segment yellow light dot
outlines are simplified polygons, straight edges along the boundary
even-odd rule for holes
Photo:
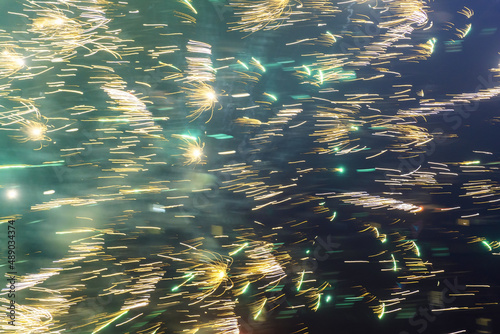
[[[14,199],[18,197],[18,191],[15,189],[9,189],[7,192],[7,198],[10,199]]]
[[[210,100],[215,100],[216,98],[216,94],[214,92],[210,91],[206,93],[206,97]]]
[[[193,157],[198,158],[202,155],[202,153],[201,149],[197,148],[195,149],[193,149],[192,153]]]

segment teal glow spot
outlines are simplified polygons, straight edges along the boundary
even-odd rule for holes
[[[376,171],[376,168],[370,168],[368,169],[358,169],[355,171],[360,172],[372,172]]]
[[[212,134],[214,135],[209,135],[206,137],[214,138],[218,140],[230,139],[234,138],[233,136],[225,134]]]

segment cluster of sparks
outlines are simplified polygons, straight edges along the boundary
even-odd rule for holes
[[[38,185],[44,188],[24,212],[15,212],[20,223],[50,224],[54,217],[65,217],[65,224],[55,224],[50,235],[68,250],[48,267],[38,267],[18,276],[17,332],[22,333],[98,333],[114,327],[115,332],[160,334],[165,333],[247,333],[246,328],[260,329],[278,319],[289,319],[299,311],[315,313],[336,302],[338,309],[359,302],[376,318],[406,310],[424,282],[443,278],[445,270],[425,259],[416,239],[403,231],[404,223],[427,211],[421,195],[449,198],[458,193],[456,206],[434,208],[436,212],[451,215],[465,224],[472,218],[492,214],[500,208],[499,166],[494,152],[476,151],[469,154],[481,160],[459,161],[432,161],[421,159],[436,140],[455,139],[453,131],[429,130],[428,120],[500,96],[500,65],[489,69],[490,81],[475,91],[437,93],[412,83],[401,64],[420,64],[432,57],[440,43],[434,35],[448,33],[450,45],[471,36],[473,9],[459,8],[456,23],[434,24],[431,2],[420,0],[389,0],[370,5],[366,0],[337,2],[328,0],[235,0],[221,6],[231,14],[217,16],[196,1],[180,0],[148,5],[96,0],[23,0],[18,8],[6,14],[14,24],[0,26],[0,129],[4,139],[33,159],[2,164],[0,170],[36,167],[41,180],[47,172],[57,174]],[[347,271],[362,264],[379,269],[381,275],[392,274],[400,287],[374,291],[362,282],[339,289],[335,280],[306,265],[321,258]],[[325,240],[316,228],[344,223],[354,226],[356,236],[372,246],[357,250]],[[500,243],[482,236],[460,235],[455,236],[496,253]],[[223,38],[211,36],[212,20],[224,19]],[[251,39],[259,38],[273,46],[253,54]],[[489,306],[479,300],[467,309],[484,309]],[[469,285],[463,295],[488,286]],[[307,333],[309,325],[300,322],[297,333]],[[0,301],[3,309],[8,302],[2,290]],[[7,322],[1,323],[0,330],[9,330]]]

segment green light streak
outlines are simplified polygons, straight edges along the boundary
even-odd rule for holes
[[[435,48],[435,44],[437,41],[437,39],[435,38],[430,39],[427,43],[429,43],[431,47],[430,53],[432,54],[433,53]]]
[[[332,34],[328,31],[325,33],[330,36],[332,39],[333,37],[334,42],[336,42],[337,41],[334,35]]]
[[[243,66],[246,70],[249,70],[248,66],[244,63],[239,60],[236,62]]]
[[[378,316],[379,319],[383,319],[381,318],[384,316],[385,312],[385,303],[383,303],[382,306],[382,310],[380,314]]]
[[[63,165],[64,160],[60,160],[52,163],[36,165],[27,165],[23,164],[15,165],[0,165],[0,169],[16,169],[35,168],[48,167],[55,166],[59,166]]]
[[[107,323],[98,328],[91,333],[93,334],[97,333],[106,327],[113,322],[120,318],[124,315],[128,313],[128,310],[126,310],[114,318],[112,319]]]
[[[232,256],[238,253],[246,247],[248,246],[248,243],[246,243],[241,246],[241,247],[234,251],[229,253],[229,256]]]
[[[266,72],[266,70],[264,66],[257,60],[253,57],[252,56],[252,60],[258,64],[259,69],[260,69],[264,72]]]
[[[420,257],[420,251],[416,243],[415,242],[414,240],[413,242],[414,246],[418,257]]]
[[[474,160],[476,161],[468,161],[461,164],[465,165],[479,164],[482,163],[478,160]]]
[[[242,292],[243,295],[247,290],[250,285],[250,283],[247,283],[243,289]]]
[[[171,64],[167,64],[163,63],[160,61],[160,65],[161,64],[165,66],[173,68],[179,71],[180,72],[182,72],[180,69],[175,66]]]
[[[233,136],[225,134],[216,134],[212,135],[208,135],[207,137],[209,137],[214,138],[219,140],[230,139],[234,138]]]
[[[483,240],[482,242],[489,250],[490,252],[492,249],[492,248],[487,241]]]
[[[311,71],[307,66],[303,65],[303,67],[304,67],[306,71],[309,76],[311,75]]]
[[[275,101],[277,101],[277,97],[274,95],[268,93],[264,93],[264,95],[268,96],[274,100]]]
[[[469,24],[463,35],[463,39],[464,38],[470,33],[472,25],[470,24]]]
[[[179,285],[176,286],[171,289],[172,292],[176,291],[181,287],[187,283],[191,280],[196,276],[195,274],[191,273],[192,274],[188,274],[187,273],[184,277],[186,277],[186,275],[188,275],[188,279],[184,281],[184,282]]]
[[[358,169],[355,171],[360,172],[372,172],[376,171],[376,168],[370,168],[368,169]]]
[[[308,95],[291,95],[292,98],[296,100],[308,99],[312,97]]]
[[[217,69],[213,68],[213,67],[208,65],[204,65],[207,69],[215,73],[217,73]]]
[[[396,261],[393,254],[391,254],[391,255],[393,262],[394,267],[393,265],[393,271],[397,271],[397,268]]]
[[[320,85],[322,85],[324,81],[324,76],[322,70],[319,70],[319,73]]]
[[[265,298],[261,306],[260,307],[259,311],[257,313],[254,318],[255,321],[261,313],[267,301],[267,298]]]
[[[326,300],[325,300],[327,303],[330,302],[332,297],[329,295],[327,295],[326,298]]]
[[[305,270],[303,270],[302,274],[301,272],[301,276],[297,289],[297,291],[300,291],[303,281],[305,273]]]

